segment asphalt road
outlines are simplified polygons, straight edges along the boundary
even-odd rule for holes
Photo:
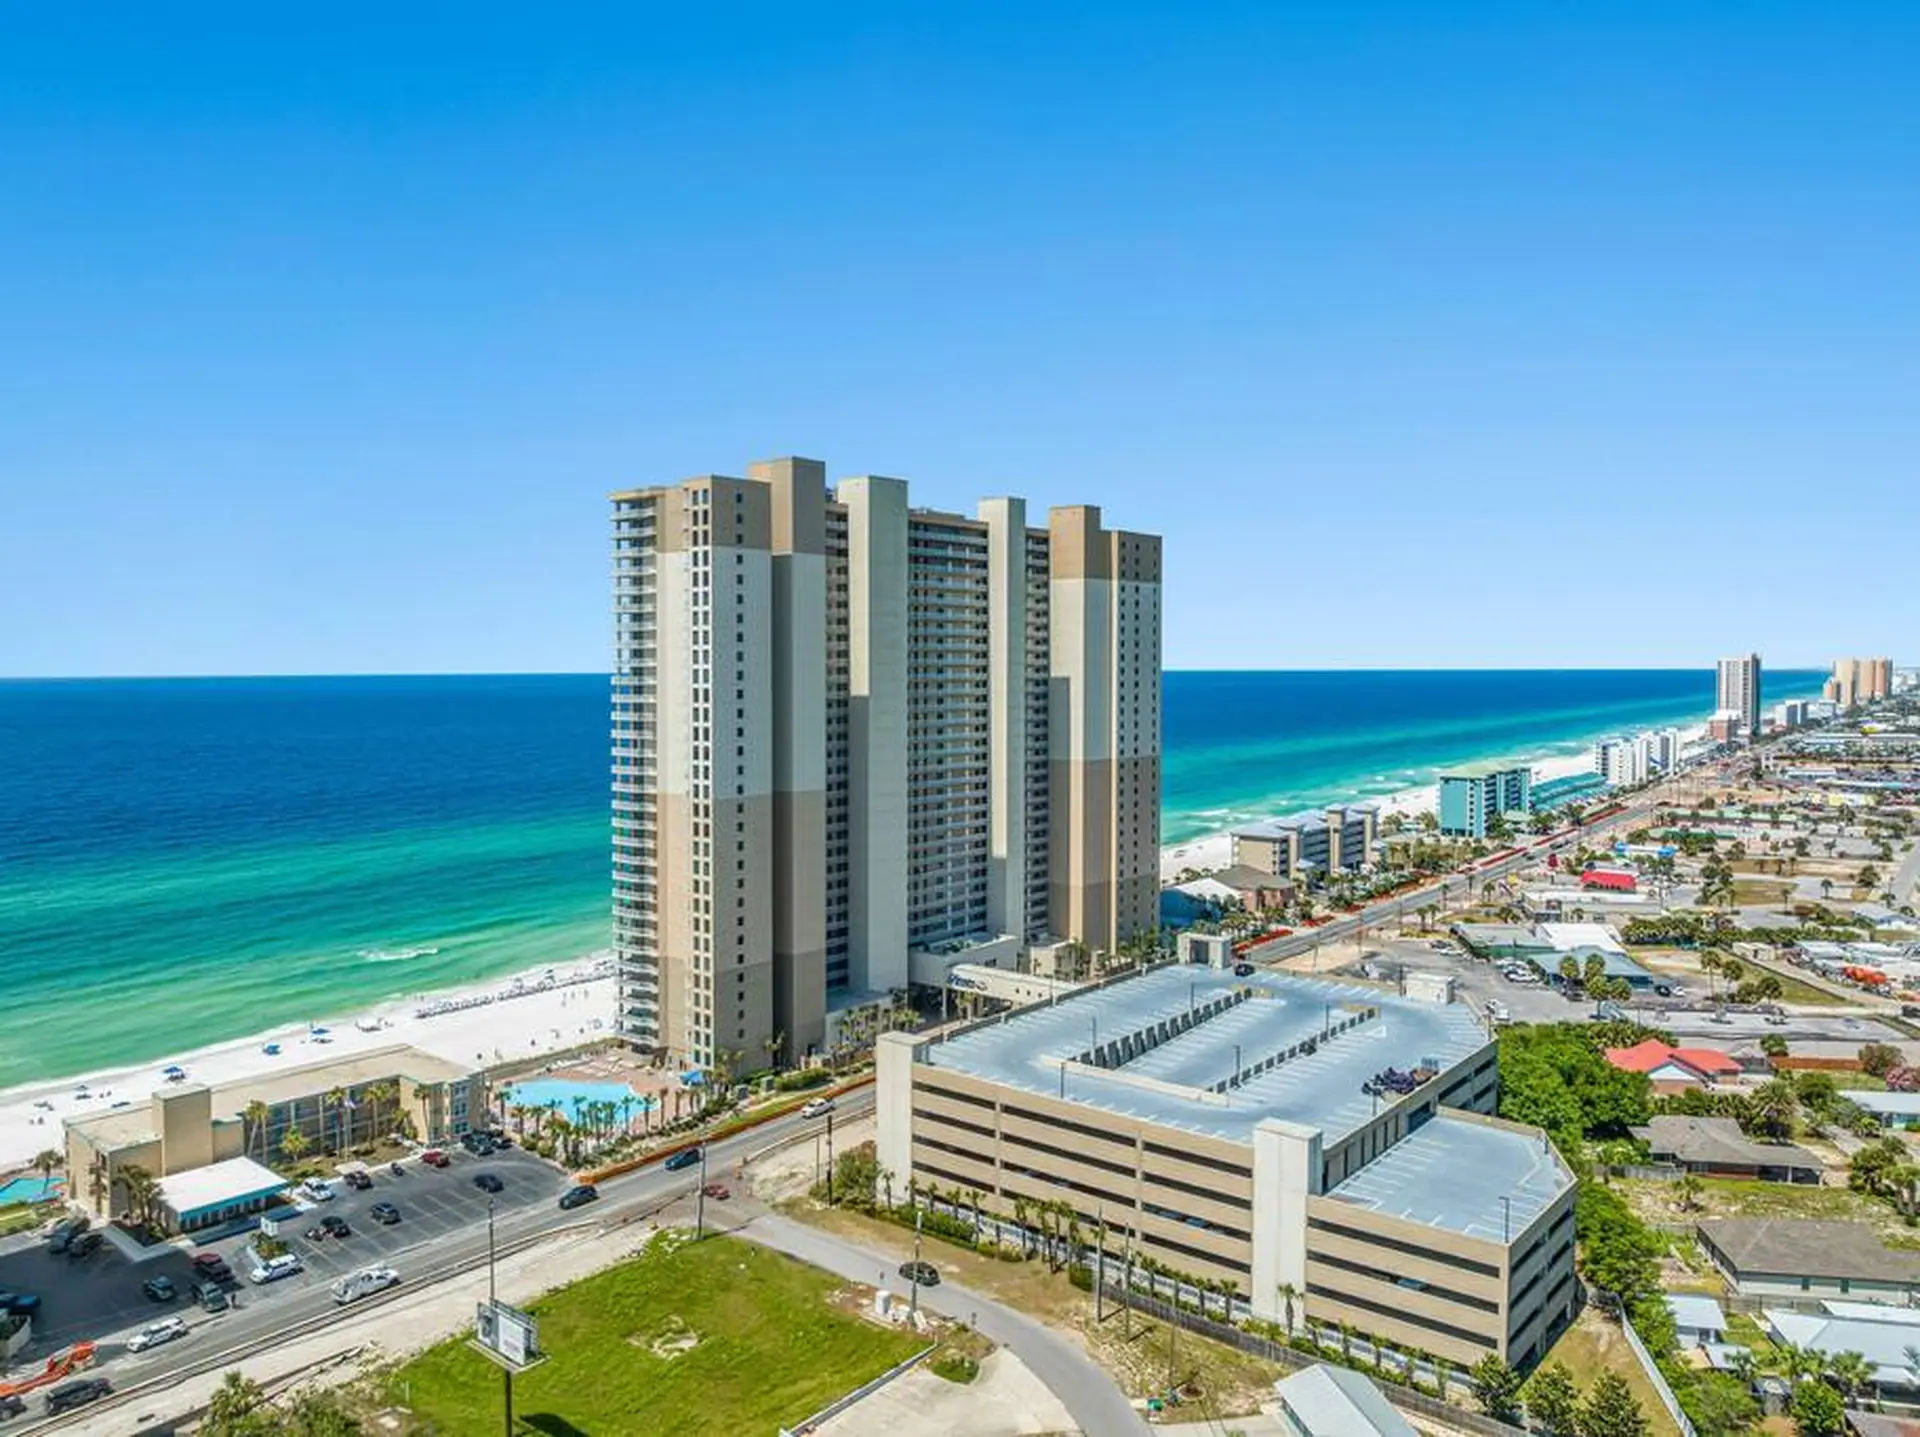
[[[77,1265],[46,1252],[43,1241],[14,1239],[0,1256],[0,1284],[41,1293],[48,1326],[11,1370],[16,1376],[34,1369],[55,1349],[84,1336],[100,1343],[93,1373],[107,1377],[118,1391],[143,1386],[212,1362],[235,1364],[281,1335],[312,1322],[349,1322],[376,1297],[347,1307],[336,1305],[328,1288],[335,1277],[379,1260],[393,1266],[405,1284],[427,1283],[484,1258],[488,1248],[487,1195],[472,1185],[477,1172],[493,1171],[505,1185],[496,1200],[494,1241],[502,1246],[575,1225],[633,1220],[697,1190],[702,1179],[699,1166],[668,1173],[657,1163],[602,1184],[600,1201],[571,1211],[559,1210],[556,1198],[571,1184],[564,1173],[516,1149],[479,1159],[453,1147],[450,1167],[437,1171],[412,1161],[401,1178],[379,1170],[374,1189],[313,1206],[302,1224],[283,1224],[281,1232],[308,1265],[304,1273],[257,1288],[241,1278],[232,1288],[239,1306],[223,1314],[207,1314],[183,1299],[165,1305],[148,1301],[140,1291],[145,1278],[163,1272],[184,1289],[191,1280],[191,1251],[170,1249],[161,1259],[134,1264],[106,1249]],[[707,1180],[736,1183],[746,1156],[796,1133],[824,1127],[824,1120],[801,1120],[796,1113],[708,1145]],[[142,1354],[128,1352],[125,1341],[144,1324],[171,1313],[185,1317],[189,1335]],[[315,1242],[303,1237],[304,1229],[328,1213],[347,1218],[352,1236]],[[850,1119],[872,1110],[869,1089],[841,1097],[835,1120]],[[364,1215],[373,1202],[385,1199],[401,1208],[402,1223],[385,1228]],[[7,1433],[30,1430],[43,1411],[39,1393],[32,1395],[28,1419],[15,1418]],[[208,1245],[231,1257],[243,1240],[235,1237]]]
[[[965,1321],[1018,1357],[1070,1412],[1081,1432],[1092,1434],[1147,1433],[1149,1428],[1110,1377],[1072,1343],[1029,1317],[965,1286],[943,1281],[937,1287],[920,1289],[920,1305],[946,1316]],[[800,1259],[854,1281],[899,1287],[894,1262],[821,1231],[770,1213],[737,1228],[736,1234]]]

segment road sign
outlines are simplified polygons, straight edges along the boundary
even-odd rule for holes
[[[498,1363],[512,1371],[520,1371],[535,1365],[544,1358],[538,1347],[537,1320],[531,1314],[498,1301],[477,1304],[475,1343]]]

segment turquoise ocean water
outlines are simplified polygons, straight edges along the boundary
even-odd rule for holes
[[[161,1057],[285,1024],[590,953],[607,946],[607,683],[603,676],[0,682],[0,1087]],[[1343,796],[1389,792],[1428,780],[1440,765],[1480,757],[1568,752],[1608,731],[1703,718],[1713,703],[1711,674],[1680,671],[1172,673],[1166,677],[1164,841],[1177,842],[1241,820]],[[1767,702],[1817,692],[1821,673],[1768,674]]]

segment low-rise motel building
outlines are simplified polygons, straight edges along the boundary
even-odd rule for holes
[[[289,1134],[298,1129],[308,1152],[348,1148],[404,1126],[426,1143],[442,1142],[465,1132],[487,1109],[485,1078],[475,1071],[401,1043],[212,1086],[184,1081],[168,1084],[140,1104],[63,1120],[70,1196],[98,1221],[121,1217],[129,1208],[125,1171],[135,1166],[157,1181],[153,1211],[164,1229],[185,1232],[227,1223],[265,1208],[289,1184],[272,1169]]]
[[[1011,1220],[1017,1199],[1068,1203],[1089,1239],[1103,1230],[1109,1274],[1127,1255],[1148,1258],[1175,1274],[1228,1285],[1259,1319],[1339,1324],[1465,1365],[1493,1353],[1522,1368],[1538,1359],[1575,1312],[1573,1177],[1541,1131],[1493,1118],[1498,1086],[1496,1048],[1470,1008],[1312,978],[1180,964],[1108,982],[928,1041],[908,1034],[882,1034],[877,1047],[878,1162],[895,1189],[963,1190],[985,1210]]]

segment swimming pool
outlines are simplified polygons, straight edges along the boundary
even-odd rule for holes
[[[39,1202],[58,1196],[64,1185],[64,1180],[59,1178],[22,1177],[15,1178],[0,1186],[0,1206]]]
[[[575,1103],[611,1103],[623,1113],[640,1113],[651,1107],[651,1100],[641,1097],[625,1084],[554,1078],[542,1078],[509,1084],[500,1091],[500,1101],[508,1107],[551,1108],[570,1118],[574,1115]]]

